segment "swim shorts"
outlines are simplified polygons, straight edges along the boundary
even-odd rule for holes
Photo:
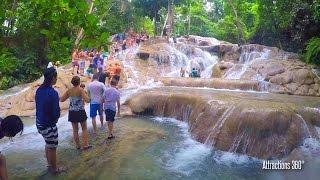
[[[103,114],[102,110],[102,106],[99,104],[90,104],[90,117],[93,118],[91,117],[96,117],[97,116],[97,112],[100,114],[98,115],[102,115]]]
[[[106,109],[105,112],[106,117],[106,121],[114,122],[116,113],[115,111],[108,109]]]
[[[58,144],[58,131],[57,126],[49,127],[45,127],[37,126],[38,131],[43,137],[46,143],[46,147],[52,149],[57,148]]]

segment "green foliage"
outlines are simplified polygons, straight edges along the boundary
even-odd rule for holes
[[[0,56],[0,85],[0,89],[6,89],[19,84],[20,83],[29,82],[41,76],[40,69],[39,69],[35,66],[33,61],[35,58],[28,55],[25,58],[21,57],[21,59],[16,58],[11,52],[9,52],[5,49],[3,49]]]
[[[85,30],[79,45],[81,49],[91,47],[108,49],[109,44],[108,40],[111,35],[122,32],[132,27],[138,32],[146,31],[150,35],[159,35],[161,31],[167,14],[168,0],[94,0],[93,12],[89,15],[90,1],[86,0],[24,0],[18,1],[2,0],[0,4],[0,50],[0,88],[7,88],[18,83],[31,81],[39,77],[42,70],[49,61],[59,61],[64,64],[70,62],[70,55],[80,29]],[[298,52],[306,49],[305,58],[307,62],[319,64],[319,38],[311,39],[315,37],[320,37],[320,0],[306,0],[279,0],[275,1],[269,0],[174,0],[174,35],[181,35],[190,34],[213,37],[235,43],[255,43],[278,47],[290,51]]]
[[[305,51],[306,51],[305,55],[304,56],[306,62],[312,64],[320,65],[320,38],[312,38],[308,43],[308,44]]]
[[[16,66],[17,64],[17,60],[11,53],[6,51],[7,50],[3,50],[1,53],[0,58],[0,78],[3,75],[12,75],[15,71]]]

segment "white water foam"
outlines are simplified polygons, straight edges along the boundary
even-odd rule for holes
[[[180,129],[181,134],[183,138],[183,143],[179,144],[172,158],[166,164],[169,169],[178,172],[182,173],[186,175],[190,175],[195,169],[196,171],[196,167],[202,163],[206,157],[207,158],[210,154],[212,149],[209,147],[203,144],[192,139],[192,138],[188,130],[189,127],[187,123],[171,118],[156,117],[152,119],[154,120],[163,123],[171,123],[174,125],[178,126]]]
[[[215,150],[210,146],[201,143],[194,140],[188,130],[189,128],[188,124],[185,122],[177,120],[173,118],[157,117],[151,119],[161,123],[169,123],[179,127],[180,129],[180,134],[183,138],[183,141],[175,148],[178,148],[174,151],[173,155],[169,155],[170,157],[169,161],[165,164],[169,170],[181,173],[188,176],[198,169],[201,164],[205,162],[205,159],[211,159],[218,164],[230,166],[235,164],[239,165],[243,165],[248,163],[257,162],[261,161],[261,160],[254,158],[245,155],[222,151]]]
[[[235,67],[237,66],[235,66],[227,71],[224,77],[224,78],[229,79],[240,79],[250,66],[255,60],[266,60],[268,59],[270,50],[266,49],[264,49],[263,52],[253,51],[252,52],[248,52],[248,50],[243,50],[245,51],[241,53],[239,60],[239,62],[241,66],[241,67],[238,71]],[[259,79],[260,77],[258,76],[256,77],[253,78],[255,79]]]

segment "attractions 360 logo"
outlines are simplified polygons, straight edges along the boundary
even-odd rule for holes
[[[263,164],[262,169],[269,170],[301,170],[304,163],[304,161],[302,160],[293,160],[290,162],[274,161],[270,161],[266,160],[262,162],[264,163]]]

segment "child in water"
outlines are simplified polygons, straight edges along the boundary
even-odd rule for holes
[[[118,80],[114,78],[112,78],[110,83],[111,87],[106,89],[104,93],[103,100],[104,98],[104,107],[106,118],[107,123],[108,121],[108,134],[107,138],[109,139],[113,139],[115,137],[113,134],[113,123],[115,120],[116,110],[118,118],[120,115],[120,93],[117,89]]]

